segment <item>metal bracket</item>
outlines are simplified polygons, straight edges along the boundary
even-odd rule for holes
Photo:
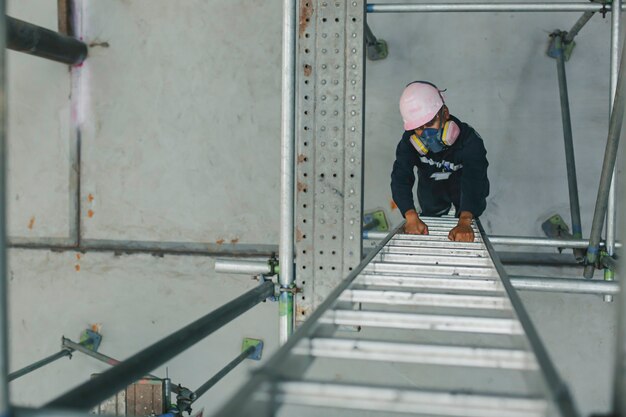
[[[607,13],[608,13],[607,4],[608,2],[602,4],[602,10],[601,8],[600,12],[603,18],[605,18]]]
[[[366,48],[367,58],[372,61],[384,59],[388,56],[388,47],[386,41],[381,39],[377,39],[371,30],[368,24],[365,22],[365,26]]]
[[[376,42],[367,44],[367,55],[368,59],[373,61],[378,60],[385,59],[388,55],[388,47],[386,41],[381,39],[377,39]]]
[[[279,298],[281,293],[286,293],[284,292],[291,293],[294,297],[297,294],[302,292],[302,289],[297,287],[294,282],[291,287],[286,288],[281,286],[278,282],[277,275],[270,276],[261,274],[263,275],[259,275],[260,286],[261,285],[268,281],[274,283],[274,294],[266,300],[277,302]]]
[[[276,275],[280,273],[279,262],[275,252],[272,252],[272,253],[268,261],[268,265],[270,269],[268,276],[272,276]]]
[[[254,345],[255,349],[246,359],[257,360],[261,359],[264,343],[262,340],[250,338],[244,338],[242,346],[242,352],[244,352],[250,347]]]
[[[576,41],[567,42],[566,43],[564,39],[567,33],[568,32],[557,30],[549,35],[549,43],[547,51],[548,56],[555,59],[562,54],[566,63],[570,58],[576,45]]]
[[[293,286],[288,288],[280,287],[279,288],[279,292],[281,293],[286,292],[290,293],[295,296],[297,294],[302,292],[302,289],[295,286],[295,283]]]

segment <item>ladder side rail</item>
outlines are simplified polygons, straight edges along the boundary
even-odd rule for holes
[[[493,261],[495,267],[499,275],[513,307],[534,353],[538,364],[544,377],[550,394],[548,398],[553,401],[562,417],[576,417],[580,416],[567,386],[560,376],[550,357],[517,292],[511,283],[510,279],[503,266],[480,221],[476,219],[477,224],[484,243]]]

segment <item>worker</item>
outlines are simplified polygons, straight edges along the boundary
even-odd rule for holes
[[[428,225],[423,222],[420,216],[440,216],[448,214],[453,204],[458,223],[448,234],[449,240],[461,242],[474,242],[474,234],[471,224],[473,219],[477,218],[484,212],[489,191],[486,151],[482,138],[473,128],[450,114],[442,94],[446,90],[439,90],[434,84],[424,81],[415,81],[406,86],[400,98],[400,111],[404,124],[404,133],[396,149],[396,157],[391,175],[391,187],[393,199],[406,221],[404,228],[407,234],[428,234]],[[414,170],[416,166],[418,177],[417,196],[420,208],[419,215],[414,205],[413,190],[415,179]]]

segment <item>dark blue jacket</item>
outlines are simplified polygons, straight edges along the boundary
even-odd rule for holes
[[[470,125],[462,122],[453,116],[449,117],[460,126],[460,135],[456,142],[450,147],[438,153],[428,152],[426,156],[421,156],[410,142],[410,136],[415,132],[406,130],[396,149],[396,158],[391,176],[391,187],[393,199],[403,216],[409,209],[415,209],[413,194],[413,187],[415,180],[414,167],[418,168],[418,198],[423,211],[436,200],[441,200],[442,195],[457,207],[458,214],[462,211],[469,211],[476,217],[480,216],[486,208],[486,198],[489,193],[489,183],[487,175],[488,162],[486,158],[486,152],[482,138]]]

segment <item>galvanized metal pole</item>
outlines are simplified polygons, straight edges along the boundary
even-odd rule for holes
[[[8,416],[10,412],[10,405],[7,375],[8,371],[8,299],[6,241],[6,177],[7,173],[6,158],[6,99],[7,95],[6,88],[6,38],[7,34],[6,15],[6,5],[4,0],[0,0],[0,417]]]
[[[557,54],[556,58],[559,89],[565,150],[571,216],[573,237],[577,239],[582,238],[582,232],[576,170],[572,130],[571,123],[568,92],[565,65],[565,55],[564,46],[561,34],[556,34],[554,39],[556,44]]]
[[[614,372],[613,397],[613,409],[614,415],[621,416],[626,415],[626,294],[624,273],[623,268],[620,268],[620,293],[618,296],[618,311],[616,349]],[[614,13],[612,17],[611,34],[611,97],[615,96],[615,105],[612,99],[613,108],[610,116],[612,116],[617,105],[617,95],[622,88],[620,84],[622,81],[624,54],[624,50],[622,50],[621,62],[619,70],[619,76],[616,81],[613,75],[616,71],[615,64],[618,58],[617,53],[619,49],[620,33],[620,21],[621,13]],[[621,225],[622,223],[622,234],[626,229],[626,220],[622,214]],[[611,193],[614,197],[615,189],[615,172],[613,176]],[[622,199],[626,198],[626,184],[622,183]],[[607,245],[609,236],[609,226],[607,221]],[[621,0],[614,0],[613,4],[620,5]],[[612,256],[614,252],[614,248],[609,252],[607,247],[607,252]],[[622,148],[622,155],[626,154],[626,149]],[[611,271],[611,275],[608,278],[612,279],[614,271]],[[607,279],[606,269],[605,271],[605,279]]]
[[[281,267],[279,282],[282,289],[290,289],[294,282],[294,192],[295,104],[296,27],[297,0],[283,0],[283,40],[282,63],[282,98],[281,121],[281,179],[280,224],[279,263]],[[279,344],[284,344],[293,332],[293,324],[294,298],[292,292],[284,291],[279,296]]]
[[[573,41],[575,37],[578,33],[583,27],[593,16],[596,12],[590,12],[588,11],[583,14],[566,34],[564,38],[564,43],[569,43]]]
[[[574,239],[570,240],[560,239],[553,239],[541,237],[512,236],[498,235],[490,235],[489,238],[492,244],[496,245],[517,246],[542,247],[571,248],[587,248],[589,244],[589,240],[585,239]],[[363,239],[379,240],[384,238],[386,232],[381,232],[363,231]],[[621,242],[616,242],[615,247],[619,248],[623,247]],[[600,242],[600,247],[605,247],[604,242]]]
[[[442,3],[400,4],[382,4],[372,3],[367,5],[367,13],[404,13],[417,12],[421,13],[428,12],[576,12],[599,11],[603,11],[603,5],[596,3],[573,2],[567,3],[517,3],[496,2],[492,3]],[[606,5],[604,10],[612,10],[612,5]]]
[[[621,36],[621,12],[622,0],[614,0],[613,5],[615,9],[611,16],[610,69],[610,93],[609,108],[611,113],[617,88],[617,83],[619,68],[618,64],[620,59],[619,54],[619,44]],[[606,224],[606,240],[607,244],[606,251],[609,256],[613,256],[615,252],[616,206],[615,173],[615,169],[612,174],[608,203],[607,219]],[[614,280],[614,272],[608,268],[604,270],[604,279],[608,281]],[[604,298],[607,302],[613,301],[613,295],[606,294]]]
[[[212,387],[217,383],[254,352],[256,348],[255,346],[251,346],[241,353],[234,359],[230,362],[216,374],[207,381],[194,392],[195,396],[194,403],[196,401]]]
[[[620,281],[619,279],[620,292],[617,296],[618,308],[616,347],[613,381],[612,406],[614,416],[626,416],[626,291],[624,273],[624,269],[620,267]],[[626,233],[626,219],[623,214],[621,220],[621,227],[622,233]],[[622,198],[622,203],[624,203],[626,198],[626,184],[621,184]],[[622,156],[625,156],[626,150],[622,150]]]
[[[271,273],[271,267],[267,261],[259,260],[222,259],[217,259],[214,266],[215,272],[222,273],[240,274],[249,275],[266,275]]]
[[[619,285],[615,282],[606,282],[595,280],[589,280],[565,278],[541,277],[515,276],[510,276],[511,283],[516,290],[521,291],[553,292],[566,293],[593,294],[597,295],[608,294],[617,294],[619,291]]]
[[[57,360],[67,356],[71,357],[72,351],[69,349],[64,349],[50,356],[9,374],[7,378],[8,381],[12,381],[21,377],[27,374],[45,366]]]
[[[599,186],[590,236],[590,242],[587,251],[587,260],[588,264],[585,268],[584,273],[584,278],[592,278],[594,273],[595,265],[598,258],[599,246],[600,239],[605,216],[609,200],[609,189],[614,170],[621,129],[624,115],[626,96],[626,64],[623,50],[622,52],[615,97],[610,119],[608,136]],[[614,226],[614,222],[607,225],[607,229]]]

